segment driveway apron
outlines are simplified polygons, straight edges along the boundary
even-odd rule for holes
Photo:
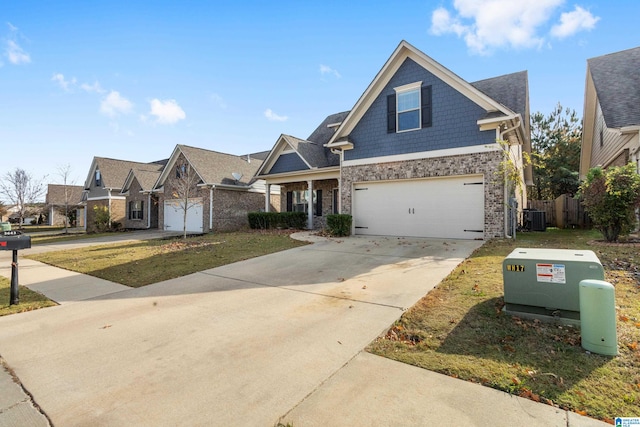
[[[0,318],[0,353],[53,423],[60,426],[183,425],[273,425],[354,357],[480,245],[479,241],[370,237],[354,237],[326,241],[209,270],[151,285],[42,310]]]

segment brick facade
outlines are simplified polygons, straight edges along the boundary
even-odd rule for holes
[[[94,206],[103,206],[110,210],[111,223],[119,223],[122,228],[125,224],[126,206],[126,202],[123,198],[115,199],[109,199],[91,200],[87,201],[87,211],[86,218],[87,216],[86,231],[90,233],[98,231],[95,224],[95,215]]]
[[[492,151],[476,154],[455,156],[357,166],[345,166],[342,170],[342,213],[351,214],[352,198],[352,184],[360,182],[396,180],[475,174],[482,174],[484,178],[484,191],[485,195],[484,206],[484,238],[504,237],[504,182],[495,174],[503,157],[502,151]]]
[[[214,186],[213,191],[208,187],[199,187],[194,184],[191,190],[190,198],[202,198],[203,233],[231,231],[248,228],[248,213],[254,211],[264,211],[265,203],[265,194],[243,190],[229,190]],[[164,184],[164,191],[158,199],[158,206],[159,228],[164,229],[164,204],[166,200],[176,199],[175,190],[177,178],[175,173],[169,173]],[[280,204],[280,195],[273,193],[270,197],[271,203],[270,210],[275,211]],[[175,164],[181,164],[187,161],[181,153]],[[213,213],[213,221],[209,221],[211,213]]]
[[[157,196],[153,195],[150,198],[148,194],[141,193],[142,189],[137,179],[134,177],[129,189],[129,194],[126,199],[126,214],[124,223],[124,227],[128,229],[145,229],[149,228],[154,229],[158,228],[158,201]],[[143,214],[142,219],[130,219],[129,209],[131,201],[141,201],[143,204]],[[150,227],[148,222],[149,212],[149,203],[151,203],[151,210]]]

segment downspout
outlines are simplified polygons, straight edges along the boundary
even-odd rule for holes
[[[209,217],[209,232],[213,232],[213,198],[214,186],[213,184],[210,188],[209,201],[209,210],[210,208]]]
[[[108,196],[108,204],[109,222],[109,228],[111,228],[112,222],[112,213],[111,198],[112,194],[111,193],[111,189],[107,188]]]
[[[509,230],[508,225],[509,224],[508,217],[508,211],[509,213],[508,204],[508,197],[507,176],[507,172],[505,169],[504,186],[504,195],[503,197],[505,201],[504,218],[504,229],[506,238],[515,238],[515,221],[513,225],[513,229]],[[504,135],[518,128],[521,124],[520,118],[521,117],[517,116],[515,125],[500,132],[499,137],[499,141],[504,141]],[[510,154],[506,151],[507,156]]]
[[[150,229],[151,227],[151,194],[149,191],[148,196],[148,204],[147,223],[147,229]]]

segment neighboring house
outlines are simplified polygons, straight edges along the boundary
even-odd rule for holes
[[[184,214],[186,205],[186,227],[188,233],[202,233],[235,230],[248,226],[248,212],[268,209],[276,211],[280,204],[279,188],[272,188],[270,197],[266,198],[264,181],[255,179],[254,175],[262,163],[259,157],[264,157],[264,152],[241,156],[232,155],[184,145],[177,145],[155,185],[155,191],[158,195],[159,217],[159,229],[173,231],[182,231],[185,223]],[[183,197],[187,194],[179,188],[185,184],[189,184],[188,203],[183,203]]]
[[[121,193],[124,184],[131,170],[150,171],[160,171],[164,166],[163,162],[142,163],[101,157],[94,157],[84,187],[85,194],[84,201],[86,207],[85,212],[85,223],[87,232],[96,231],[95,218],[95,207],[102,206],[107,209],[112,223],[118,223],[124,227],[127,216],[126,196]]]
[[[158,228],[158,195],[153,193],[154,186],[161,174],[162,170],[148,170],[137,168],[131,169],[125,180],[121,193],[126,197],[126,213],[124,223],[124,227],[128,229],[154,229]]]
[[[286,135],[280,137],[256,175],[268,184],[279,184],[287,198],[282,201],[283,211],[307,211],[309,228],[322,226],[327,213],[338,212],[352,215],[354,234],[480,239],[509,236],[508,204],[516,197],[521,208],[526,200],[526,186],[520,189],[497,174],[507,154],[514,161],[527,184],[531,183],[531,168],[522,168],[522,151],[530,151],[529,113],[527,72],[520,72],[472,83],[468,83],[403,40],[350,111],[331,115],[305,140]],[[506,140],[509,144],[504,151],[496,140]]]
[[[74,185],[67,185],[49,184],[47,190],[45,202],[48,213],[48,225],[53,226],[65,226],[63,225],[71,226],[84,227],[84,206],[82,206],[83,191],[85,187]],[[66,223],[65,210],[70,213],[75,212],[75,224]]]
[[[580,170],[580,177],[584,179],[589,169],[596,166],[607,167],[624,165],[631,161],[638,165],[640,158],[640,47],[589,59],[587,63]]]

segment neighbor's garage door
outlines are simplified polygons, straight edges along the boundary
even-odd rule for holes
[[[181,200],[168,200],[164,202],[164,230],[183,232],[184,216],[184,212]],[[197,199],[189,199],[189,207],[187,211],[186,231],[192,233],[203,233],[203,202],[201,197]]]
[[[360,183],[353,186],[353,215],[356,234],[470,239],[483,238],[484,222],[484,191],[483,176],[473,176],[433,178],[427,179]]]

